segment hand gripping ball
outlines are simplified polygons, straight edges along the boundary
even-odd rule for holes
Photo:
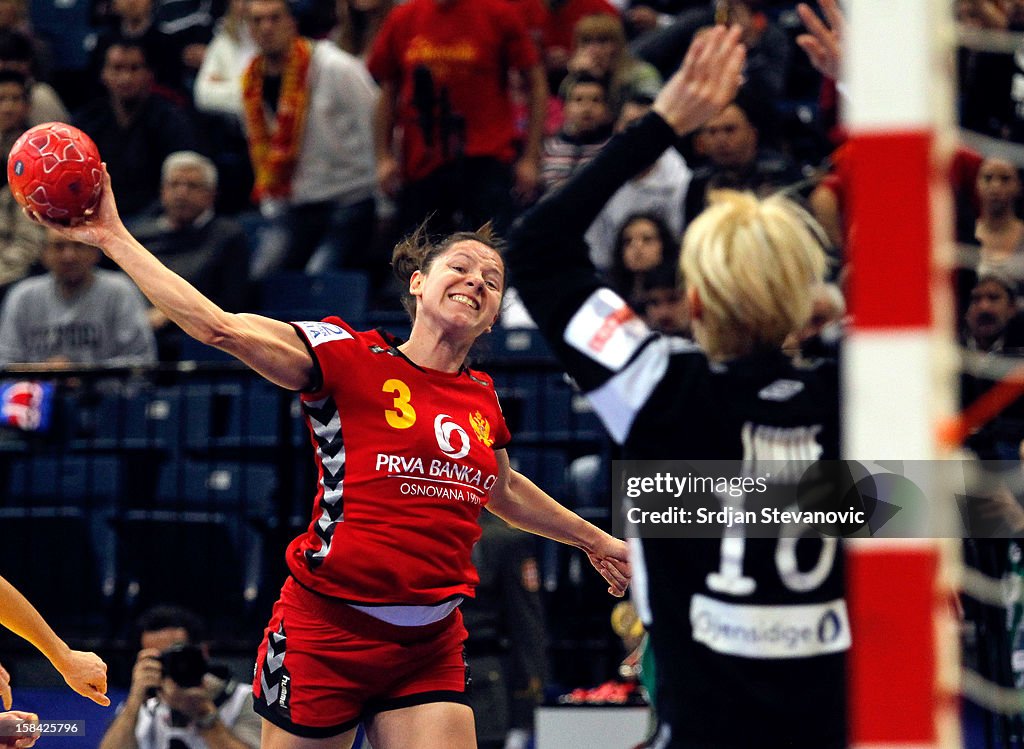
[[[86,211],[96,206],[101,193],[103,174],[99,152],[91,138],[79,129],[65,123],[51,122],[32,127],[19,137],[13,146],[8,158],[8,183],[16,200],[22,205],[53,221],[66,224],[85,215]]]

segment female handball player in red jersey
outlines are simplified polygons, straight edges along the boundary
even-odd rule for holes
[[[457,234],[434,246],[417,235],[395,248],[394,269],[408,284],[407,306],[415,317],[411,335],[405,343],[379,332],[358,332],[338,318],[291,324],[256,315],[227,313],[166,267],[132,237],[119,219],[108,175],[96,214],[73,228],[47,224],[71,239],[98,246],[133,279],[154,305],[195,339],[230,353],[275,384],[299,392],[315,450],[318,487],[309,529],[291,543],[286,556],[290,571],[259,650],[254,687],[255,708],[263,717],[262,749],[346,749],[352,745],[357,724],[363,721],[374,749],[469,749],[475,746],[473,715],[464,698],[468,675],[462,652],[466,634],[458,604],[473,592],[478,579],[469,555],[481,532],[476,519],[483,505],[517,527],[584,549],[614,596],[624,595],[630,575],[625,544],[573,514],[511,468],[504,448],[510,438],[489,376],[463,366],[469,348],[497,319],[505,282],[505,266],[488,232]]]

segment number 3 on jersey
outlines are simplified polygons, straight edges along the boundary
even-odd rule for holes
[[[416,420],[416,412],[410,402],[411,398],[411,392],[409,388],[401,379],[389,379],[383,384],[382,392],[394,394],[393,409],[385,409],[385,417],[388,424],[395,429],[405,429],[413,426]]]

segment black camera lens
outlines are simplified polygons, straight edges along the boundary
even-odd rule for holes
[[[163,675],[169,678],[182,688],[201,686],[203,676],[208,672],[208,663],[202,651],[198,646],[187,644],[180,644],[171,647],[161,653],[159,659],[162,665]]]

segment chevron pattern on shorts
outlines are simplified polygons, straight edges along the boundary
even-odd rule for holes
[[[287,683],[289,676],[284,664],[286,649],[286,638],[283,621],[276,632],[268,633],[267,651],[260,674],[260,698],[266,705],[287,716],[290,712],[287,701],[282,706],[282,682]]]
[[[322,470],[321,486],[320,515],[313,527],[321,542],[320,548],[307,550],[306,561],[310,568],[314,570],[320,566],[330,551],[335,524],[344,520],[343,488],[346,456],[339,414],[336,403],[331,396],[317,401],[303,403],[303,409],[311,425],[316,445],[316,459]]]

